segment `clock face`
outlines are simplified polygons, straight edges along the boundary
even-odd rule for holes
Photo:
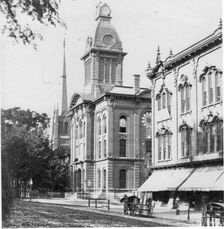
[[[102,42],[106,45],[113,45],[114,41],[114,40],[112,36],[113,35],[106,35],[108,34],[104,35],[103,40],[102,38]]]

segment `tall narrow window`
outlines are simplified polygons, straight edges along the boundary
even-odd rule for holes
[[[76,126],[75,129],[75,139],[78,139],[78,126]]]
[[[190,87],[186,86],[188,87],[185,87],[186,93],[186,111],[189,111],[190,109]]]
[[[121,169],[119,175],[119,184],[120,188],[126,188],[126,173],[127,173],[125,169]]]
[[[83,137],[85,137],[86,127],[86,125],[84,121],[83,123]]]
[[[147,139],[145,142],[145,155],[149,156],[148,157],[148,159],[150,166],[152,163],[152,143],[151,139]]]
[[[163,93],[162,96],[162,108],[164,109],[166,106],[166,100],[165,102],[166,98],[165,93]]]
[[[79,129],[79,138],[82,138],[82,122],[80,120]]]
[[[127,127],[127,123],[126,118],[124,115],[121,115],[120,118],[120,132],[126,133],[127,129],[126,131]]]
[[[208,80],[209,94],[209,103],[210,105],[213,101],[213,85],[212,74],[209,74],[208,76]]]
[[[222,121],[218,121],[217,123],[216,121],[216,130],[217,136],[216,147],[217,151],[219,151],[223,149],[223,123]]]
[[[169,114],[171,114],[171,94],[169,93],[167,93],[167,106]]]
[[[69,123],[65,122],[64,127],[64,134],[67,135],[68,133],[68,124]]]
[[[107,131],[107,124],[106,120],[107,122],[106,117],[104,114],[103,119],[103,125],[104,133],[108,132]]]
[[[214,148],[215,138],[214,127],[212,124],[209,128],[210,140],[210,153],[214,152]]]
[[[203,106],[206,106],[207,104],[207,97],[206,82],[206,78],[203,78],[202,81],[202,102]]]
[[[105,139],[104,142],[104,147],[103,145],[104,149],[104,157],[108,156],[107,155],[107,143]]]
[[[168,138],[168,154],[167,158],[170,159],[171,157],[171,136],[169,133]]]
[[[101,119],[99,117],[98,122],[98,135],[101,135]]]
[[[163,138],[163,159],[166,159],[166,135],[164,135]]]
[[[120,142],[120,157],[126,157],[126,140],[125,139],[121,139]]]
[[[220,88],[221,84],[220,80],[221,82],[220,78],[220,74],[218,73],[216,73],[215,76],[215,90],[216,102],[220,101],[221,99],[221,89]]]
[[[99,168],[98,171],[98,188],[101,188],[101,172]]]
[[[158,138],[158,154],[159,152],[158,157],[159,162],[162,158],[162,143],[160,135]]]
[[[183,113],[185,110],[185,105],[184,92],[184,87],[181,87],[180,91],[181,93],[181,112]]]
[[[99,141],[99,150],[98,148],[99,152],[99,159],[101,159],[101,141]]]
[[[203,153],[207,153],[208,151],[208,129],[206,125],[204,126],[203,127]]]
[[[190,156],[191,154],[191,130],[190,129],[186,129],[186,144],[187,142],[186,156]]]
[[[182,149],[181,148],[182,157],[185,157],[186,153],[186,130],[182,129],[181,134],[181,147]]]
[[[103,189],[106,189],[106,169],[104,169],[103,172]]]
[[[161,110],[161,96],[159,96],[158,99],[158,110]]]

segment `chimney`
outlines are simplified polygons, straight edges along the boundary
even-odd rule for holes
[[[136,74],[133,75],[134,79],[134,93],[137,94],[140,90],[140,75]]]

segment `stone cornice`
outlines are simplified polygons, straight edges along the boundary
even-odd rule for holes
[[[222,42],[222,31],[219,27],[210,35],[201,40],[187,48],[172,56],[173,57],[168,57],[162,64],[162,66],[164,73],[171,70],[177,66],[191,59],[212,48],[221,44]],[[147,73],[147,77],[150,79],[156,78],[158,74],[158,69],[161,67],[155,66],[151,71]]]
[[[84,59],[89,55],[94,52],[95,53],[100,53],[104,52],[102,53],[116,54],[121,55],[123,58],[126,54],[127,56],[127,53],[119,50],[111,50],[107,49],[99,48],[92,47],[91,49],[86,52],[85,53],[80,59],[82,60]]]

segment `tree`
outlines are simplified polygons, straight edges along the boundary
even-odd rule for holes
[[[14,189],[12,188],[18,186],[19,181],[22,181],[26,185],[31,177],[33,180],[33,187],[36,188],[42,186],[50,186],[49,179],[49,172],[50,166],[49,162],[54,152],[50,148],[49,140],[46,131],[49,126],[50,120],[45,113],[41,114],[28,110],[22,110],[17,107],[6,110],[1,109],[1,119],[2,127],[1,125],[2,141],[2,178],[3,182],[2,191],[3,219],[9,212],[10,206]]]
[[[55,150],[53,156],[50,161],[51,175],[51,185],[52,191],[67,191],[69,188],[69,150],[65,148],[61,147],[59,147],[59,148]]]
[[[46,26],[51,25],[56,26],[54,25],[59,24],[65,27],[65,24],[60,17],[58,11],[61,0],[2,0],[0,2],[0,12],[4,15],[5,19],[5,24],[2,29],[3,33],[17,41],[21,41],[25,44],[29,44],[31,43],[35,45],[34,42],[37,38],[42,39],[41,34],[35,32],[33,26],[30,25],[34,22],[37,22]],[[22,23],[24,18],[26,19],[26,23]]]

